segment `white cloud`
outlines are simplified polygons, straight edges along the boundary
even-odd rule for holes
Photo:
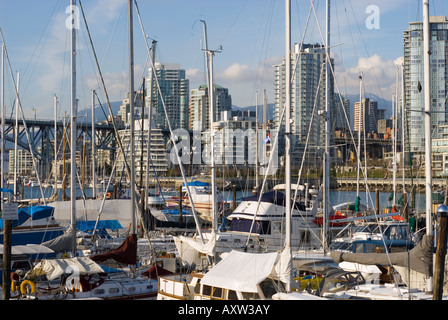
[[[120,72],[107,72],[103,74],[104,81],[109,98],[114,101],[122,100],[127,92],[129,92],[129,79],[127,70]],[[99,74],[95,73],[96,74],[90,74],[83,77],[83,81],[86,86],[91,90],[99,90],[103,93],[103,88]],[[143,66],[139,65],[134,65],[134,89],[138,90],[142,82]]]
[[[362,71],[363,77],[363,85],[365,93],[371,93],[379,96],[387,100],[391,99],[392,95],[395,91],[397,72],[396,64],[401,62],[402,56],[394,60],[389,60],[375,54],[369,57],[363,57],[358,60],[357,65],[348,69],[341,69],[341,64],[338,65],[336,60],[336,77],[339,88],[342,94],[355,94],[359,93],[359,76]]]
[[[100,25],[103,25],[102,32],[111,32],[107,27],[106,29],[106,24],[115,20],[119,17],[120,13],[125,7],[127,1],[123,0],[98,0],[92,3],[89,9],[85,8],[84,10],[87,16],[87,20],[89,24],[94,24],[96,32],[98,32]]]
[[[233,63],[233,64],[220,72],[216,77],[224,81],[230,81],[228,80],[235,81],[244,81],[251,78],[254,72],[254,70],[250,70],[249,66],[245,64],[246,65],[242,65],[238,63]]]

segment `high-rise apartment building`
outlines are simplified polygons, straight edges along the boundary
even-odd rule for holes
[[[324,46],[317,44],[305,44],[301,47],[296,43],[292,54],[291,69],[292,78],[291,117],[292,122],[291,127],[293,138],[291,148],[292,160],[293,164],[299,164],[302,159],[305,143],[309,135],[309,148],[306,154],[310,154],[324,148],[315,148],[324,145],[324,126],[325,117],[319,115],[319,111],[325,111],[326,59],[326,55]],[[276,129],[280,131],[279,148],[279,155],[284,148],[284,120],[280,123],[280,118],[284,107],[285,99],[285,60],[280,64],[274,66],[275,76],[274,82],[275,92],[274,121]],[[334,95],[333,76],[330,75],[331,79],[330,91],[331,115],[332,119],[335,119],[336,111],[336,99],[340,99]],[[309,159],[317,165],[316,159]],[[334,128],[334,122],[332,122],[332,131]],[[311,122],[313,115],[314,110],[314,120]],[[333,65],[333,58],[331,62]]]
[[[210,128],[209,101],[208,85],[202,85],[197,89],[191,90],[190,106],[189,111],[189,129],[196,130],[201,132]],[[214,94],[215,100],[215,121],[221,121],[221,112],[232,110],[232,104],[231,95],[229,95],[228,89],[215,84],[215,90]]]
[[[135,120],[134,142],[135,156],[135,176],[137,183],[145,178],[147,169],[151,178],[156,174],[159,176],[164,176],[168,169],[168,157],[166,149],[166,144],[161,129],[155,128],[151,128],[151,138],[149,146],[150,150],[150,159],[147,158],[148,138],[147,140],[149,123],[148,119],[140,120]],[[118,131],[123,144],[126,151],[129,147],[130,139],[130,133],[128,129]],[[123,155],[120,151],[118,154],[117,165],[118,168],[125,168]],[[122,174],[127,175],[126,171],[122,172],[119,169],[116,174],[117,178]]]
[[[179,64],[163,64],[157,63],[155,64],[157,83],[155,78],[152,84],[147,86],[147,105],[149,105],[149,100],[153,92],[153,111],[152,115],[156,127],[164,130],[168,130],[168,122],[165,115],[162,98],[166,107],[172,130],[180,128],[188,129],[189,119],[189,81],[186,77],[185,69],[181,69]],[[160,93],[157,85],[158,81],[160,88]],[[149,79],[146,83],[150,84]],[[151,67],[149,72],[152,73]]]
[[[128,122],[130,118],[130,111],[129,96],[129,92],[127,92],[124,99],[122,100],[122,104],[119,109],[117,113],[117,115],[121,117],[121,120],[125,123],[123,124],[128,124]],[[142,105],[143,99],[143,92],[141,91],[136,91],[134,94],[134,99],[135,115],[137,115],[141,114]]]
[[[377,132],[378,127],[377,122],[379,120],[378,111],[378,102],[372,101],[368,98],[362,99],[362,105],[359,101],[354,103],[354,124],[353,131],[362,131],[366,130],[366,132]]]
[[[404,83],[406,115],[409,127],[409,138],[410,151],[415,154],[424,152],[425,141],[424,134],[424,87],[423,22],[411,22],[408,29],[404,33]],[[444,124],[446,124],[448,115],[447,113],[448,74],[447,70],[448,60],[448,22],[445,16],[432,16],[430,19],[430,47],[431,53],[430,57],[431,97],[431,107],[432,139],[439,144],[441,138],[447,135],[444,130],[448,129]],[[448,157],[446,154],[444,162],[448,161]]]

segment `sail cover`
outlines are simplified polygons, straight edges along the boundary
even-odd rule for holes
[[[73,249],[76,239],[76,233],[74,229],[73,229],[71,225],[63,234],[55,238],[42,243],[42,245],[56,252],[64,251],[68,251]]]
[[[48,280],[53,280],[61,276],[66,273],[76,272],[78,275],[100,273],[104,273],[103,269],[99,265],[93,261],[86,257],[75,257],[77,258],[63,259],[45,259],[40,261],[33,269],[29,271],[29,275],[36,276],[42,275],[46,275]]]
[[[385,253],[350,253],[338,251],[331,251],[330,254],[332,259],[338,263],[345,261],[358,263],[368,265],[390,265],[390,263],[397,266],[408,267],[413,270],[419,272],[428,276],[432,276],[433,258],[433,245],[432,236],[425,235],[420,243],[408,253],[409,252]]]
[[[114,259],[115,261],[127,264],[136,264],[137,260],[137,238],[136,234],[132,234],[126,238],[122,245],[115,249],[109,252],[99,254],[90,256],[90,259],[97,262],[103,262],[109,259]]]
[[[201,281],[202,284],[232,290],[243,292],[257,292],[257,285],[267,278],[273,270],[274,265],[278,257],[278,253],[276,252],[259,254],[242,252],[233,250],[222,260],[212,268],[209,272],[205,274]]]
[[[210,238],[206,243],[202,243],[201,239],[189,237],[184,236],[174,237],[178,251],[182,253],[187,250],[192,248],[198,252],[213,256],[216,243],[216,237],[215,232],[216,231],[212,230]]]

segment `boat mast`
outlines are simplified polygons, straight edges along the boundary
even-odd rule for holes
[[[154,40],[151,47],[151,58],[152,64],[151,72],[149,76],[149,86],[148,84],[150,95],[149,93],[148,120],[147,145],[146,156],[146,173],[145,171],[146,176],[145,193],[145,209],[149,208],[147,204],[148,200],[147,199],[149,191],[149,168],[152,164],[151,163],[151,137],[152,129],[151,125],[152,121],[152,113],[154,94],[153,89],[153,85],[155,73],[154,69],[155,65],[156,46],[157,42]],[[156,172],[154,172],[154,178],[157,178]],[[160,192],[161,197],[163,197],[162,192]]]
[[[426,178],[425,183],[426,205],[426,235],[433,235],[432,220],[432,173],[431,144],[432,143],[431,136],[431,97],[430,74],[430,33],[429,10],[429,0],[423,0],[423,39],[424,43],[423,45],[424,67],[424,113],[425,135],[425,174]],[[427,282],[427,290],[432,292],[433,286],[432,276]]]
[[[57,147],[58,149],[57,142],[57,104],[58,100],[56,95],[54,95],[54,100],[53,98],[54,104],[54,164],[53,168],[54,176],[54,194],[57,200],[57,153]]]
[[[326,78],[325,105],[325,147],[323,175],[324,175],[323,202],[323,249],[326,250],[328,246],[327,242],[328,230],[328,217],[330,210],[329,198],[330,192],[330,150],[329,152],[330,144],[331,125],[330,98],[330,59],[330,1],[326,0],[326,47],[326,72],[325,70]]]
[[[5,179],[4,171],[5,173],[4,155],[5,141],[4,137],[5,133],[4,134],[5,126],[5,107],[4,103],[5,99],[4,94],[5,82],[4,71],[5,49],[5,45],[6,44],[2,43],[1,62],[1,79],[2,83],[0,91],[1,97],[0,107],[1,109],[1,150],[0,158],[1,156],[1,162],[0,187],[4,189],[4,177]],[[3,195],[0,202],[1,208],[3,211]]]
[[[211,174],[212,196],[212,212],[211,212],[214,230],[216,231],[218,227],[217,212],[217,199],[216,176],[216,171],[214,147],[214,140],[215,130],[214,126],[215,120],[215,104],[214,91],[213,68],[213,59],[215,52],[221,52],[221,50],[208,50],[207,33],[206,23],[204,20],[200,20],[203,24],[204,29],[205,49],[202,49],[205,51],[207,59],[206,60],[209,84],[208,85],[209,110],[210,136],[210,150],[211,148],[210,156]]]
[[[358,114],[358,140],[357,161],[358,165],[357,170],[357,198],[359,198],[360,184],[360,179],[361,159],[360,151],[361,149],[361,129],[363,128],[362,123],[363,108],[362,97],[362,89],[363,75],[361,71],[359,78],[360,82],[360,90],[359,88],[360,96]]]
[[[392,207],[395,206],[396,202],[396,182],[397,166],[396,159],[397,131],[397,79],[396,80],[395,92],[392,96],[392,119],[393,123],[392,124],[392,152],[393,156],[392,160],[393,178],[393,190]]]
[[[291,148],[290,150],[291,118],[291,0],[285,0],[285,76],[285,153],[285,197],[286,201],[285,208],[285,251],[292,257],[291,242],[291,167]],[[291,292],[291,283],[288,281],[285,288],[287,292]]]
[[[135,147],[134,142],[135,138],[134,131],[134,67],[134,59],[133,36],[133,0],[128,0],[128,16],[129,48],[129,90],[130,126],[130,160],[131,164],[130,169],[130,186],[131,208],[131,212],[132,234],[136,234],[135,215],[136,204],[135,193],[135,159],[134,151]]]
[[[17,199],[18,189],[17,183],[18,151],[18,130],[19,132],[18,119],[19,114],[18,111],[19,107],[19,103],[18,96],[19,98],[20,77],[20,73],[18,73],[17,76],[17,82],[16,103],[16,115],[14,133],[15,137],[14,142],[14,199],[18,200]]]
[[[258,167],[259,157],[259,149],[258,151],[259,146],[258,131],[259,133],[258,110],[258,91],[256,91],[256,104],[255,115],[256,113],[255,121],[256,129],[255,127],[256,146],[256,150],[255,169],[255,186],[252,191],[256,194],[258,194],[259,184],[259,171]]]
[[[71,32],[71,53],[70,57],[71,65],[71,96],[70,105],[71,109],[70,124],[71,131],[70,146],[70,164],[71,168],[70,179],[70,190],[71,212],[71,225],[76,235],[76,175],[77,171],[76,162],[76,151],[77,129],[77,110],[76,87],[76,37],[75,18],[76,0],[70,0],[70,7],[72,19]],[[73,238],[72,249],[74,255],[76,246],[76,237]]]
[[[95,123],[96,119],[95,118],[95,90],[92,90],[92,121],[91,142],[91,148],[92,156],[91,154],[92,168],[92,198],[95,199],[97,195],[97,189],[96,164],[96,142]]]
[[[406,172],[405,166],[406,162],[405,161],[405,116],[406,112],[405,108],[404,77],[404,59],[401,65],[401,116],[402,120],[401,125],[401,140],[402,148],[401,146],[402,156],[402,174],[403,192],[402,190],[403,196],[403,201],[408,199],[403,195],[407,194],[406,190],[405,177],[405,170]],[[405,203],[404,201],[403,206],[407,207],[407,202]]]

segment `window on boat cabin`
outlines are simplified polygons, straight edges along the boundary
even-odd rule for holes
[[[242,295],[243,295],[243,299],[246,300],[257,300],[261,299],[258,293],[247,292],[243,292]]]
[[[213,298],[222,299],[222,290],[223,292],[222,288],[213,288],[212,292],[213,290],[212,296]]]
[[[105,290],[103,289],[95,289],[94,292],[94,294],[101,295],[105,293]]]
[[[389,239],[402,240],[407,240],[408,238],[407,226],[400,226],[396,225],[398,226],[393,226],[389,227],[388,232]]]
[[[205,296],[210,296],[212,291],[212,287],[211,287],[207,285],[203,285],[202,288],[202,292],[201,294]]]
[[[270,234],[271,227],[269,221],[257,221],[253,222],[253,220],[247,219],[232,219],[230,227],[230,231],[245,232],[249,232],[259,234]]]
[[[109,291],[110,294],[114,294],[119,293],[120,289],[118,288],[110,288]]]
[[[227,299],[230,300],[238,300],[238,298],[236,292],[232,290],[228,290],[228,295]]]
[[[280,222],[271,222],[271,226],[272,234],[281,234],[282,232],[282,223]]]
[[[269,299],[272,298],[273,295],[278,292],[278,290],[277,283],[276,283],[271,279],[266,279],[260,283],[260,287],[265,297],[265,298]]]
[[[355,253],[370,253],[374,252],[375,246],[373,243],[364,243],[360,242],[362,243],[356,243],[355,246]]]

